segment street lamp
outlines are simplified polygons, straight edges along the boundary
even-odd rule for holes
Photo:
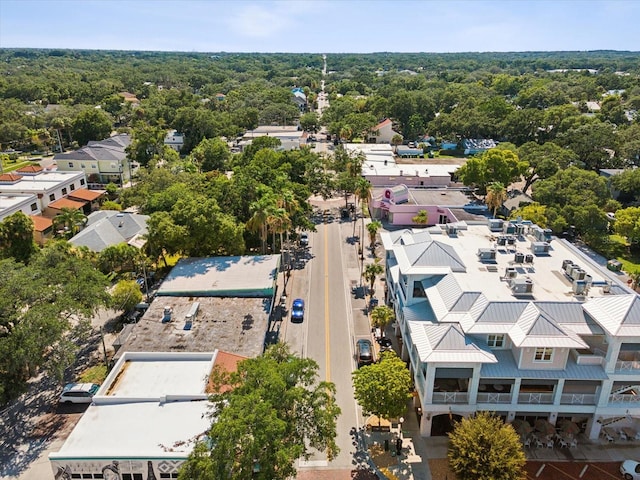
[[[400,417],[399,420],[399,438],[402,439],[402,424],[403,424],[405,420],[404,417]]]

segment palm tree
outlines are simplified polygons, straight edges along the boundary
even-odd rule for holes
[[[358,199],[360,203],[360,207],[362,212],[362,221],[364,226],[365,199],[368,206],[369,197],[371,193],[372,187],[371,183],[363,177],[359,177],[357,181],[355,190],[355,194]],[[355,226],[356,222],[354,222],[354,229],[353,236],[355,236]]]
[[[363,276],[369,283],[369,288],[370,294],[372,297],[375,291],[374,287],[377,276],[384,272],[384,267],[380,264],[377,258],[374,263],[368,264],[365,268]]]
[[[285,209],[283,208],[272,208],[269,213],[267,220],[267,227],[271,230],[273,237],[273,251],[275,252],[276,248],[275,235],[278,234],[280,238],[280,251],[282,251],[283,240],[282,236],[284,232],[288,232],[291,226],[291,221]]]
[[[81,210],[71,208],[63,207],[60,214],[55,217],[52,222],[54,227],[56,230],[63,229],[64,231],[63,235],[71,237],[75,235],[80,229],[86,225],[88,219]]]
[[[403,143],[403,138],[400,134],[396,134],[392,137],[391,142],[391,143],[394,147],[394,152],[397,152],[397,146]]]
[[[256,201],[250,204],[250,211],[252,216],[247,223],[247,227],[250,231],[259,233],[261,244],[261,250],[262,254],[266,254],[266,248],[268,236],[268,221],[272,211],[275,206],[275,201],[272,195],[267,192]]]
[[[374,328],[379,328],[384,331],[387,325],[389,325],[395,318],[395,314],[394,310],[390,307],[386,305],[382,305],[374,308],[371,313],[371,323]]]
[[[487,187],[487,193],[485,199],[485,204],[492,209],[494,218],[496,214],[498,208],[500,208],[507,199],[506,189],[504,185],[500,182],[491,182]]]
[[[427,225],[429,220],[428,216],[428,212],[425,210],[420,210],[417,215],[412,218],[412,221],[417,224],[422,225]]]
[[[375,256],[375,248],[377,232],[382,228],[382,224],[379,220],[374,220],[367,225],[367,229],[370,237],[370,247]]]

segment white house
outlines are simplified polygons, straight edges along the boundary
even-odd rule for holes
[[[367,135],[367,143],[383,143],[390,144],[394,136],[398,134],[398,132],[395,132],[392,127],[392,123],[390,119],[386,119],[371,129],[371,130]]]
[[[528,222],[507,222],[491,219],[484,223],[473,225],[461,222],[417,230],[402,230],[381,233],[386,259],[386,301],[393,306],[396,314],[396,333],[403,338],[401,357],[409,362],[416,389],[415,406],[421,416],[420,427],[422,436],[442,434],[442,427],[451,428],[453,418],[471,415],[478,411],[491,411],[508,421],[527,420],[531,423],[542,419],[554,425],[567,420],[579,425],[589,439],[597,439],[603,427],[637,433],[640,427],[640,297],[619,280],[619,273],[606,270],[568,242],[550,237],[550,232]]]
[[[168,146],[177,152],[180,152],[184,145],[184,136],[182,133],[178,133],[177,130],[170,130],[166,135],[164,141],[164,145]]]

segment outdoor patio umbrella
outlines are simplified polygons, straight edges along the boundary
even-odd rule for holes
[[[579,426],[575,423],[571,421],[567,420],[563,420],[560,427],[562,431],[562,432],[573,435],[578,434],[580,430]]]
[[[535,423],[535,429],[539,432],[545,435],[551,435],[555,433],[555,427],[545,419],[538,419]]]
[[[532,428],[528,421],[520,419],[514,419],[512,423],[512,425],[515,430],[518,434],[522,436],[526,436],[527,435],[533,431],[533,426]]]

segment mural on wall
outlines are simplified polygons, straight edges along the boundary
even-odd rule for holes
[[[147,460],[104,460],[100,461],[94,460],[87,460],[67,461],[61,462],[52,460],[52,465],[54,476],[54,480],[72,480],[80,475],[84,478],[101,478],[105,480],[122,480],[123,474],[141,474],[145,480],[158,480],[160,475],[170,475],[177,474],[184,460],[161,460],[157,461]]]

